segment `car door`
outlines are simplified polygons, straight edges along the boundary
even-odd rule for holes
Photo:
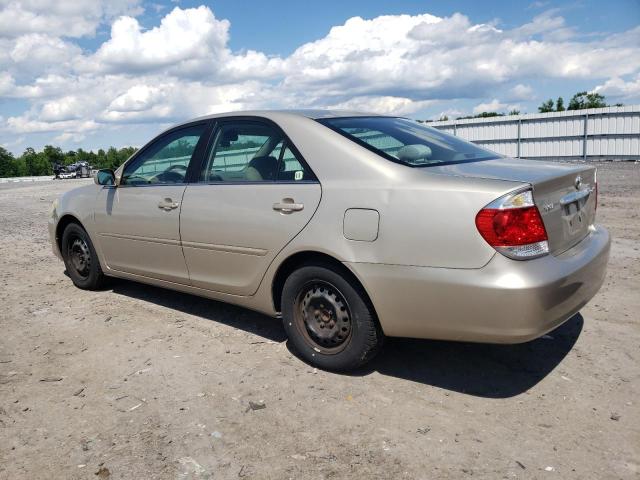
[[[253,118],[218,121],[213,137],[212,145],[202,165],[198,182],[189,184],[183,197],[180,228],[184,254],[193,286],[236,295],[252,295],[256,291],[267,268],[278,252],[300,232],[312,217],[320,201],[321,186],[294,146],[278,126],[266,120]]]
[[[125,165],[118,185],[105,187],[99,193],[95,210],[95,221],[100,245],[107,265],[114,270],[187,284],[189,277],[180,242],[179,219],[182,199],[193,165],[200,164],[199,157],[206,144],[208,124],[203,122],[172,130],[151,142]]]

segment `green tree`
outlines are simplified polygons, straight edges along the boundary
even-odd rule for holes
[[[96,158],[94,166],[95,167],[99,169],[104,168],[108,168],[107,165],[106,153],[103,149],[99,149],[96,155]]]
[[[107,150],[106,155],[106,168],[116,169],[119,165],[118,155],[118,151],[115,147],[111,147]]]
[[[482,112],[479,114],[475,115],[475,118],[488,118],[500,116],[504,116],[504,114],[496,112]]]
[[[565,110],[563,97],[559,96],[556,102],[556,111],[560,112]]]
[[[31,175],[45,175],[53,173],[53,165],[55,164],[66,165],[65,156],[60,147],[55,147],[50,145],[46,145],[41,153],[38,154],[38,164],[37,171],[40,173],[34,173]]]
[[[96,153],[80,149],[63,153],[59,147],[48,145],[39,153],[29,146],[20,157],[15,158],[13,154],[0,146],[0,177],[52,175],[53,169],[53,164],[57,162],[64,165],[68,165],[75,162],[85,161],[95,168],[116,168],[138,150],[134,147],[126,147],[118,149],[111,147],[105,152],[102,148]]]
[[[16,160],[12,153],[8,151],[4,148],[0,146],[0,177],[12,177],[17,175],[17,167]]]
[[[504,113],[494,112],[481,112],[481,113],[471,116],[465,116],[455,118],[457,119],[463,119],[482,118],[490,118],[495,117],[504,116]]]
[[[60,147],[54,147],[50,145],[46,145],[42,153],[47,160],[52,163],[56,162],[63,163],[65,158],[64,154]]]
[[[21,157],[24,161],[26,168],[26,175],[33,176],[49,175],[53,173],[52,165],[48,159],[47,153],[53,153],[53,158],[56,158],[56,153],[54,147],[48,145],[43,152],[36,152],[33,148],[29,147],[25,150]],[[60,158],[63,159],[61,151],[60,152]]]
[[[520,110],[515,109],[511,109],[513,110],[509,111],[508,115],[519,115],[521,113]]]
[[[71,150],[64,154],[64,165],[69,165],[78,161],[77,156],[75,151]]]
[[[119,161],[118,166],[125,162],[129,157],[135,153],[138,149],[134,147],[125,147],[118,150],[118,159]]]
[[[595,108],[602,108],[608,106],[605,101],[605,97],[599,93],[593,92],[589,92],[583,91],[575,94],[571,99],[569,103],[568,110],[577,110]]]
[[[554,110],[554,102],[551,98],[545,102],[542,103],[538,108],[539,113],[544,113],[553,112]]]

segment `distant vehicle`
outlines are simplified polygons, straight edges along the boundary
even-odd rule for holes
[[[98,170],[94,184],[71,190],[54,202],[49,229],[54,252],[62,259],[73,283],[83,289],[98,289],[106,276],[120,277],[238,304],[282,319],[293,347],[309,362],[323,368],[341,370],[355,368],[372,358],[386,336],[506,343],[526,342],[555,328],[576,313],[595,295],[604,281],[610,246],[609,232],[595,223],[597,196],[596,169],[588,165],[570,165],[507,158],[427,126],[402,118],[330,111],[275,112],[267,111],[214,115],[175,126],[155,138],[116,170]]]
[[[84,162],[77,162],[69,165],[65,168],[69,172],[75,172],[75,178],[89,178],[91,175],[92,167],[85,160]]]
[[[60,178],[60,174],[65,171],[63,166],[58,162],[55,162],[53,165],[54,179],[58,179]]]
[[[94,171],[92,167],[85,160],[84,162],[78,162],[65,166],[56,163],[53,168],[55,176],[55,179],[86,178],[91,177]]]

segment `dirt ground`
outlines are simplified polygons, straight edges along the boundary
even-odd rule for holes
[[[600,164],[599,177],[600,193],[599,222],[607,226],[614,237],[608,277],[600,293],[573,319],[541,339],[523,345],[500,346],[394,339],[368,368],[350,375],[328,373],[309,367],[289,351],[280,322],[265,316],[225,304],[124,281],[116,281],[108,291],[86,292],[74,288],[61,263],[51,253],[46,226],[52,200],[59,194],[88,180],[0,185],[0,478],[13,479],[354,478],[524,478],[593,479],[640,478],[640,164]]]

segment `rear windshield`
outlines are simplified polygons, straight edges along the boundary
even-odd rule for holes
[[[359,144],[369,149],[392,161],[414,167],[421,167],[492,159],[499,158],[499,154],[484,149],[464,140],[411,120],[392,117],[344,117],[336,118],[318,119],[319,122]]]

